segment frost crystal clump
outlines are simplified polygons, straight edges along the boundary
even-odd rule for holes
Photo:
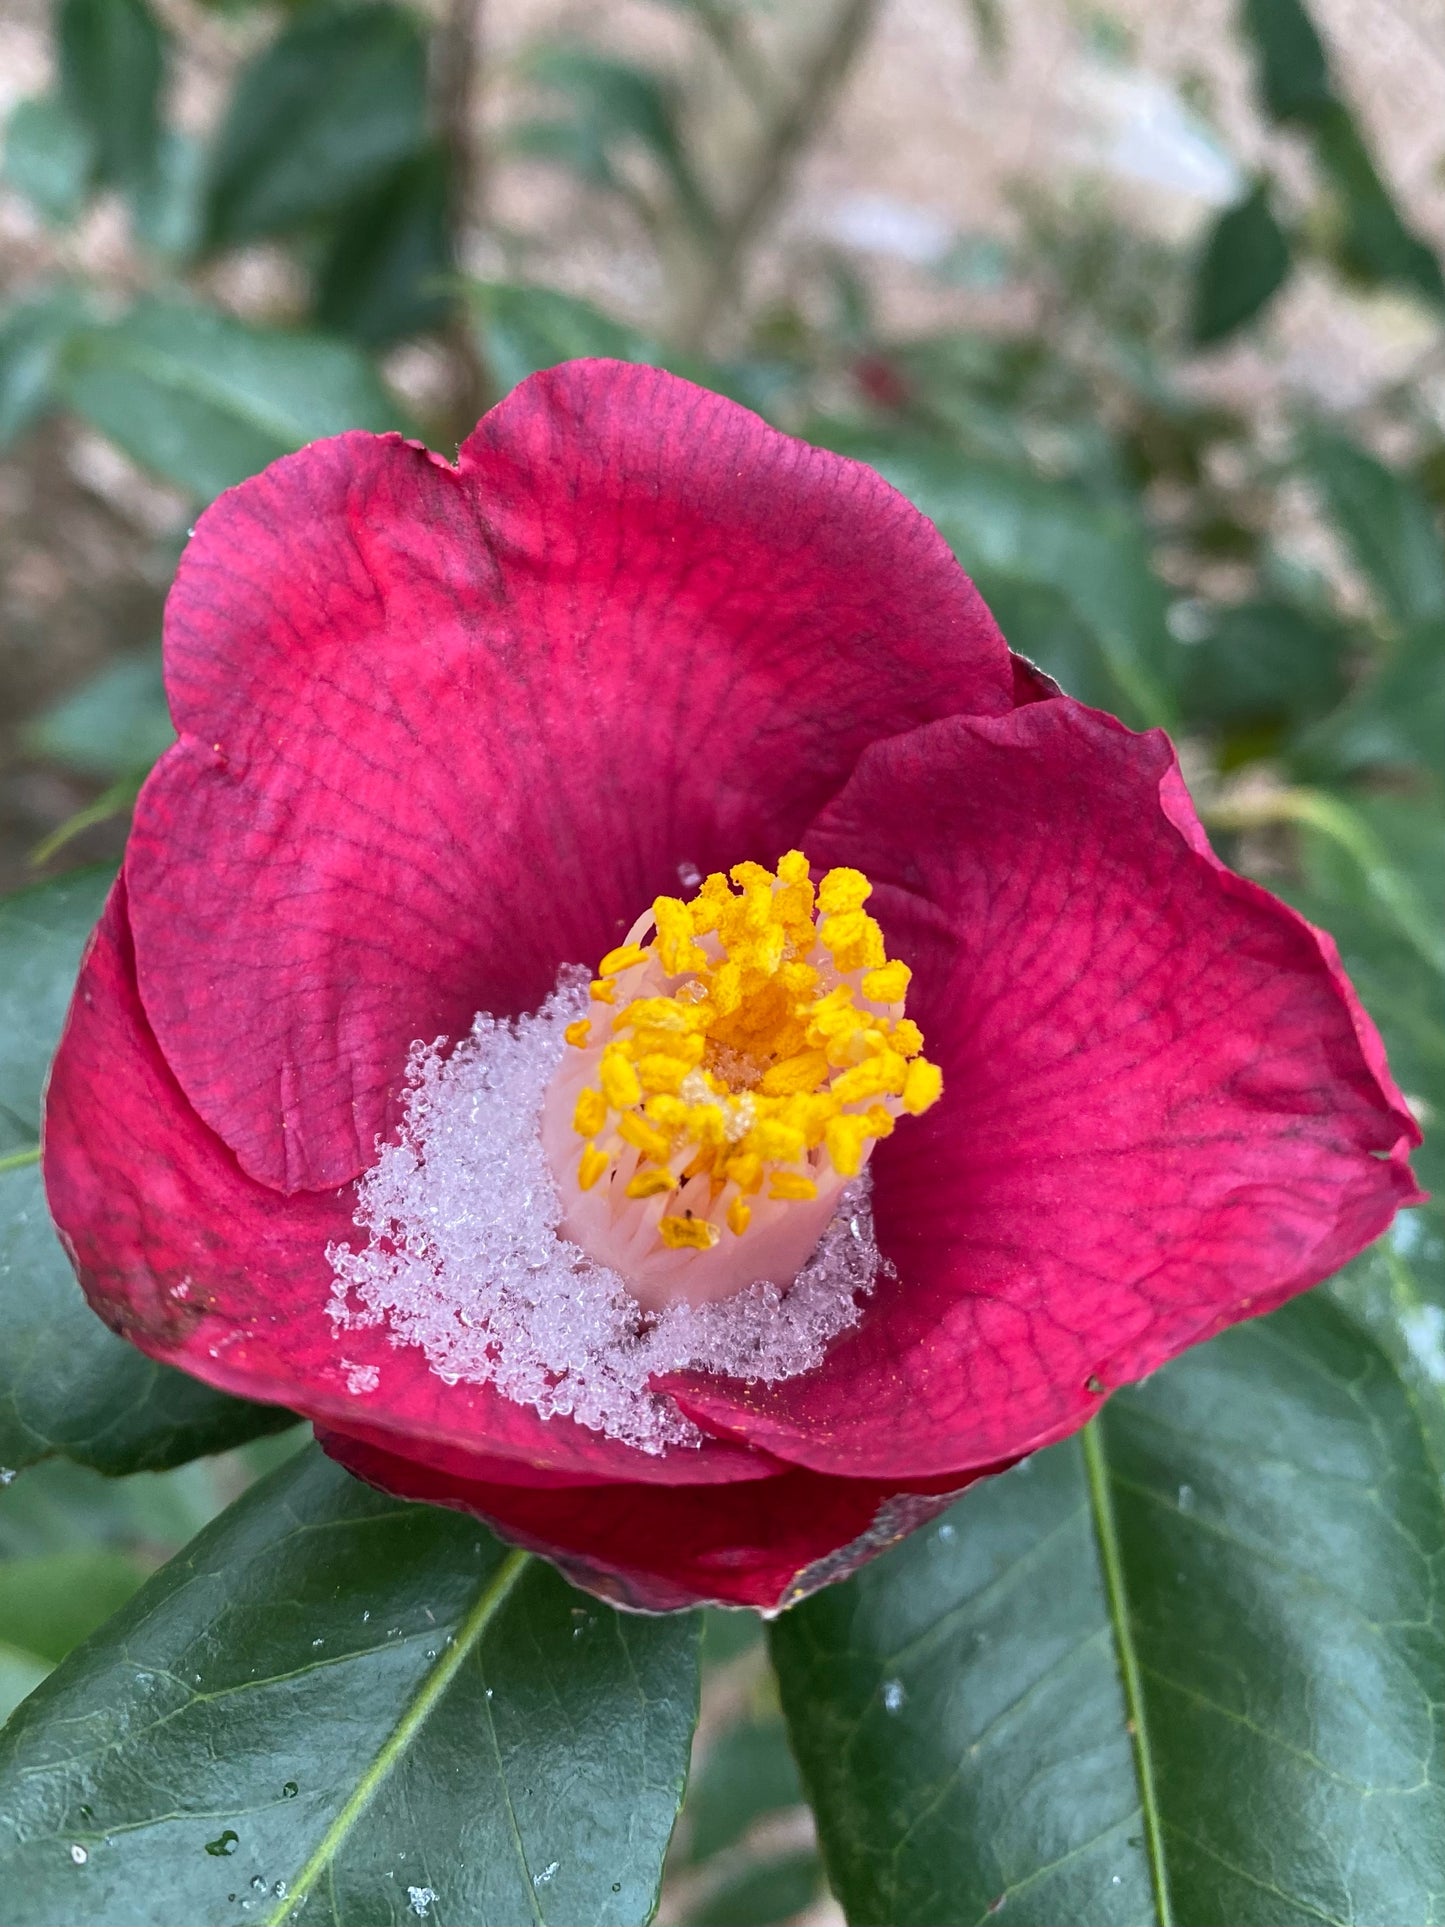
[[[337,1280],[329,1310],[339,1329],[387,1324],[394,1342],[418,1344],[444,1382],[493,1383],[503,1395],[548,1417],[558,1414],[649,1452],[701,1442],[701,1433],[651,1381],[664,1373],[699,1369],[751,1381],[775,1382],[815,1369],[831,1339],[859,1319],[858,1295],[869,1291],[880,1268],[865,1174],[847,1188],[815,1252],[787,1291],[759,1281],[721,1302],[644,1313],[619,1275],[558,1234],[563,1209],[538,1129],[543,1094],[563,1054],[565,1027],[586,1012],[588,973],[568,969],[539,1013],[511,1021],[478,1016],[469,1035],[449,1052],[442,1041],[412,1047],[402,1130],[359,1186],[356,1224],[369,1235],[365,1249],[333,1244],[327,1252]]]

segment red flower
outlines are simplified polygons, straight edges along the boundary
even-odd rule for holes
[[[468,1508],[623,1603],[665,1608],[706,1598],[771,1608],[857,1562],[974,1478],[1076,1429],[1110,1389],[1330,1275],[1417,1196],[1406,1159],[1418,1135],[1328,939],[1210,854],[1165,739],[1079,706],[1014,658],[934,528],[868,469],[790,440],[730,403],[649,369],[581,362],[529,380],[481,423],[453,466],[400,438],[348,434],[280,462],[209,509],[183,559],[166,615],[166,673],[180,738],[144,787],[122,876],[86,959],[47,1099],[45,1166],[51,1205],[92,1305],[137,1345],[218,1387],[297,1409],[340,1461],[390,1490]],[[329,1247],[356,1240],[357,1186],[401,1121],[409,1047],[542,1005],[565,963],[593,965],[680,872],[776,858],[797,844],[814,865],[863,869],[890,952],[913,966],[909,1006],[944,1077],[943,1100],[881,1142],[871,1165],[879,1246],[893,1267],[817,1368],[773,1384],[681,1373],[665,1387],[704,1439],[655,1453],[439,1371],[381,1324],[337,1331]]]

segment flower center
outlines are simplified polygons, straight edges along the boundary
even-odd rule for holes
[[[903,1011],[910,969],[887,958],[879,925],[863,910],[872,886],[858,870],[828,871],[815,891],[805,856],[795,850],[782,857],[775,872],[750,862],[708,877],[690,900],[659,896],[620,946],[603,957],[589,992],[596,1011],[567,1027],[568,1051],[543,1103],[543,1140],[563,1198],[565,1235],[619,1273],[644,1305],[725,1298],[755,1279],[788,1287],[827,1227],[842,1192],[901,1114],[921,1114],[941,1095],[941,1073],[922,1055],[923,1035]]]

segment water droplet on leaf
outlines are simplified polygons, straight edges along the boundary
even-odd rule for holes
[[[228,1856],[234,1853],[239,1843],[239,1836],[233,1829],[225,1829],[218,1838],[205,1844],[205,1851],[212,1856]]]

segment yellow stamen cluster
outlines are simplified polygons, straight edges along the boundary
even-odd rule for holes
[[[872,887],[859,871],[843,868],[828,871],[815,891],[805,857],[795,850],[782,857],[775,873],[753,862],[707,877],[691,900],[660,896],[653,904],[654,935],[649,943],[628,942],[603,957],[590,993],[598,1012],[567,1027],[568,1044],[595,1050],[594,1027],[611,1019],[593,1083],[578,1096],[572,1125],[585,1142],[576,1173],[582,1190],[590,1190],[628,1146],[637,1154],[625,1195],[646,1200],[706,1177],[708,1211],[663,1214],[657,1228],[666,1247],[706,1250],[721,1236],[715,1209],[735,1236],[747,1230],[755,1199],[815,1199],[823,1155],[839,1179],[857,1176],[870,1143],[891,1134],[897,1112],[919,1114],[941,1095],[941,1073],[922,1054],[922,1033],[901,1011],[911,972],[886,956],[879,924],[863,909]],[[666,995],[631,995],[619,1005],[619,992],[656,986],[659,974],[670,982]]]

